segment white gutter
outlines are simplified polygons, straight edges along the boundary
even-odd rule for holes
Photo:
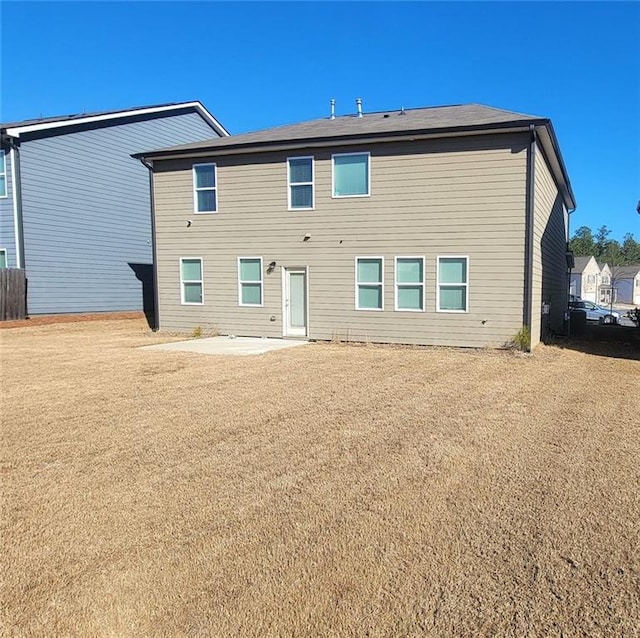
[[[199,101],[195,101],[172,105],[151,107],[91,116],[80,117],[58,121],[46,122],[14,126],[6,129],[6,133],[12,137],[19,138],[21,134],[66,127],[125,118],[129,117],[167,112],[190,108],[194,108],[208,124],[217,131],[220,136],[227,138],[230,134],[206,109]]]

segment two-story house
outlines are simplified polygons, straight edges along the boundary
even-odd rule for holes
[[[574,259],[575,264],[571,271],[570,280],[570,294],[578,298],[596,303],[600,301],[598,296],[601,284],[601,269],[594,256],[576,256]]]
[[[141,310],[153,304],[151,202],[149,171],[130,154],[141,148],[177,144],[228,136],[227,132],[200,102],[185,102],[105,112],[48,118],[1,124],[0,158],[0,267],[25,268],[28,284],[28,310],[31,315],[64,313]]]
[[[640,264],[634,264],[636,265],[622,266],[614,268],[615,277],[614,285],[616,290],[615,301],[626,304],[640,306]]]
[[[574,197],[550,119],[471,104],[332,117],[135,155],[153,166],[155,243],[160,329],[216,328],[223,334],[466,346],[502,346],[524,328],[529,329],[533,347],[547,330],[562,330],[567,301],[568,275],[566,254],[569,212],[575,208]]]

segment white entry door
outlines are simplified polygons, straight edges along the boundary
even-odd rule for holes
[[[307,274],[306,269],[300,268],[284,269],[284,298],[283,302],[284,308],[284,336],[307,336]]]

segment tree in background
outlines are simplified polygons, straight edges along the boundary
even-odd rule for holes
[[[621,245],[617,240],[608,238],[611,232],[604,224],[597,230],[595,237],[590,227],[584,226],[577,229],[569,243],[571,249],[576,256],[594,256],[599,264],[607,263],[611,268],[635,264],[640,264],[640,242],[636,241],[631,233],[626,234]]]
[[[612,310],[614,301],[614,292],[622,274],[621,266],[640,264],[640,243],[636,241],[631,233],[625,234],[621,245],[617,240],[608,238],[611,232],[604,224],[597,231],[595,236],[589,227],[583,226],[577,229],[570,241],[570,247],[576,256],[594,256],[600,265],[608,264],[611,274],[609,285],[611,290],[609,301],[610,310]]]
[[[595,243],[591,229],[585,225],[576,230],[570,241],[570,248],[576,256],[590,256],[595,254]]]
[[[640,242],[635,241],[631,233],[625,234],[621,248],[625,264],[629,265],[634,264],[640,264]]]

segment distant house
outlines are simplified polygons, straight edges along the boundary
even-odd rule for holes
[[[575,264],[571,271],[569,293],[579,298],[597,303],[599,302],[598,295],[600,284],[601,269],[594,256],[575,256]]]
[[[160,329],[182,330],[214,326],[224,334],[467,346],[502,346],[525,327],[530,330],[533,347],[548,330],[562,330],[567,301],[567,217],[576,204],[550,120],[473,104],[338,116],[136,155],[153,166],[155,230]]]
[[[35,314],[141,310],[144,292],[148,304],[152,298],[152,238],[149,170],[130,156],[135,150],[229,136],[227,132],[200,102],[184,102],[123,110],[5,123],[1,125],[0,174],[0,267],[25,267],[28,280],[28,312]]]
[[[636,306],[640,306],[640,264],[635,265],[615,267],[615,279],[613,284],[616,290],[616,301],[620,303],[631,304]]]
[[[597,292],[598,303],[603,304],[608,304],[616,301],[615,296],[615,290],[612,285],[612,272],[610,267],[606,262],[601,265],[599,264],[600,271],[598,293]]]

